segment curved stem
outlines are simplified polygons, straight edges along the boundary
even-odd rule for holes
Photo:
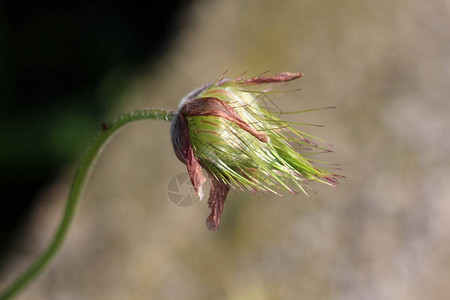
[[[171,121],[173,117],[174,113],[163,110],[142,109],[120,115],[110,123],[102,125],[103,130],[97,137],[85,154],[75,176],[67,201],[63,217],[50,243],[46,249],[31,266],[22,273],[0,296],[0,300],[5,300],[10,299],[25,288],[48,264],[60,248],[65,238],[77,207],[78,202],[89,175],[90,171],[102,149],[110,137],[125,125],[134,121],[151,119],[158,120]]]

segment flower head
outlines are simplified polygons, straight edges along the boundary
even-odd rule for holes
[[[260,76],[252,78],[224,79],[200,88],[190,93],[181,101],[179,109],[172,122],[171,134],[174,150],[179,160],[186,164],[191,181],[197,194],[203,197],[202,186],[206,179],[203,174],[202,166],[208,174],[212,184],[208,204],[212,212],[205,223],[210,230],[217,230],[227,194],[231,188],[253,191],[278,193],[283,190],[294,192],[299,190],[307,194],[308,182],[316,181],[335,186],[340,176],[314,165],[313,160],[303,152],[310,154],[316,150],[325,150],[317,145],[313,136],[292,127],[290,122],[284,121],[264,106],[271,84],[293,80],[301,77],[302,73],[281,73],[273,76]]]

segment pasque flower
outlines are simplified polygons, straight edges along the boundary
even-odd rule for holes
[[[206,222],[208,229],[217,231],[226,198],[231,187],[243,190],[278,193],[284,190],[292,192],[301,191],[307,194],[306,190],[310,181],[316,181],[335,186],[340,176],[318,167],[317,163],[324,163],[311,158],[311,154],[329,151],[316,145],[319,140],[306,133],[292,127],[293,123],[282,120],[279,115],[266,107],[265,103],[273,85],[277,83],[290,81],[301,77],[302,73],[281,73],[273,76],[260,76],[252,78],[222,79],[191,92],[181,101],[178,111],[174,112],[158,109],[140,109],[122,114],[108,123],[102,124],[102,130],[87,150],[74,177],[62,219],[48,246],[37,259],[4,290],[0,294],[0,299],[10,299],[22,291],[44,270],[61,247],[68,231],[90,173],[105,145],[118,131],[126,125],[139,120],[153,120],[172,121],[171,134],[174,150],[179,160],[186,164],[191,181],[197,194],[202,197],[202,185],[206,179],[201,168],[206,171],[211,181],[211,189],[208,202],[211,212]]]
[[[273,76],[260,76],[252,78],[222,79],[191,92],[181,101],[178,111],[174,112],[158,109],[140,109],[122,114],[107,124],[102,124],[102,130],[85,153],[74,178],[67,200],[62,219],[48,246],[39,257],[4,290],[0,294],[0,299],[10,299],[26,288],[45,268],[61,247],[69,228],[90,173],[105,144],[113,137],[115,133],[126,125],[139,120],[155,120],[172,121],[171,136],[175,153],[179,160],[186,164],[191,181],[197,194],[203,197],[202,186],[206,179],[201,168],[206,171],[211,181],[211,189],[208,202],[211,212],[206,221],[207,228],[217,231],[226,198],[230,188],[253,191],[271,192],[278,194],[284,190],[292,192],[301,191],[307,195],[308,183],[313,180],[335,186],[340,176],[332,173],[327,169],[317,167],[324,162],[310,158],[312,154],[330,151],[318,146],[320,140],[291,126],[292,122],[283,121],[279,116],[283,113],[271,111],[265,104],[272,87],[276,83],[290,81],[301,77],[302,73],[281,73]]]
[[[205,223],[210,230],[216,231],[219,225],[224,203],[230,188],[236,188],[255,192],[259,191],[277,193],[286,190],[292,192],[301,191],[307,194],[308,182],[316,181],[335,186],[339,176],[315,165],[315,160],[309,157],[312,153],[326,150],[318,146],[316,138],[291,126],[292,122],[283,121],[277,114],[264,106],[273,84],[293,80],[301,77],[302,73],[281,73],[271,76],[260,76],[251,78],[223,79],[200,88],[187,95],[181,102],[172,122],[171,135],[174,151],[179,160],[185,164],[193,186],[200,199],[203,195],[202,186],[206,179],[201,168],[206,171],[211,181],[211,189],[208,202],[211,212]]]

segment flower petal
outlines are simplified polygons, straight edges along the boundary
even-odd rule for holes
[[[181,110],[181,114],[187,117],[194,116],[215,116],[223,118],[233,122],[244,130],[248,132],[262,142],[267,143],[268,141],[267,135],[265,133],[259,132],[254,128],[244,121],[240,117],[233,108],[224,102],[214,97],[208,97],[204,98],[198,98],[184,105]]]
[[[210,175],[212,185],[208,201],[208,205],[212,212],[206,221],[206,225],[209,230],[213,231],[217,231],[220,221],[221,215],[223,211],[224,205],[228,192],[230,188],[229,185],[222,181],[215,178],[214,176]]]
[[[201,199],[203,196],[202,184],[204,183],[206,179],[203,174],[201,167],[198,160],[195,156],[193,150],[189,134],[189,130],[187,122],[185,118],[182,114],[177,114],[176,119],[173,123],[171,130],[172,130],[172,140],[175,153],[179,160],[186,164],[188,173],[190,177],[193,186],[196,193]]]
[[[248,79],[243,80],[242,83],[251,84],[259,84],[268,83],[283,82],[290,81],[301,77],[304,75],[301,73],[295,73],[283,72],[285,73],[281,73],[271,76],[260,76]]]

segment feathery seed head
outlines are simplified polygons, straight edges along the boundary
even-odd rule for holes
[[[207,220],[207,227],[215,232],[219,225],[225,199],[230,188],[238,188],[244,190],[278,193],[283,190],[292,192],[303,191],[307,196],[308,182],[316,181],[335,186],[340,176],[315,166],[314,161],[302,152],[327,151],[316,144],[317,139],[306,133],[292,127],[289,122],[284,121],[275,114],[264,107],[270,88],[268,84],[293,80],[301,77],[302,73],[281,73],[273,76],[260,76],[252,78],[223,79],[193,91],[182,100],[178,111],[172,122],[171,134],[174,150],[179,160],[186,164],[194,189],[199,196],[203,196],[202,185],[206,179],[202,172],[202,166],[210,177],[212,185],[208,204],[212,211]]]

